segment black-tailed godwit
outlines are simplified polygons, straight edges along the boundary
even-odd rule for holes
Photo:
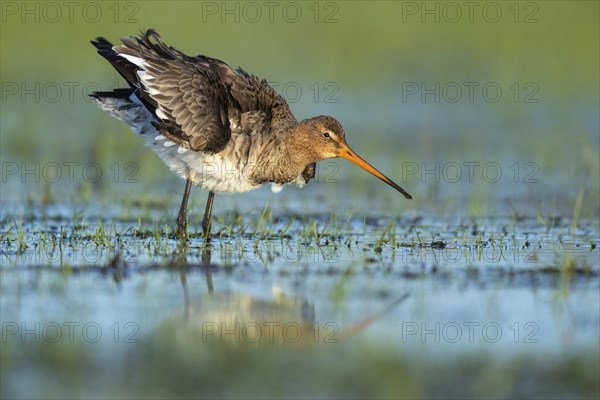
[[[296,184],[301,187],[315,176],[316,162],[327,158],[342,157],[361,167],[397,190],[408,199],[412,198],[407,192],[360,157],[347,145],[343,128],[337,120],[328,116],[318,116],[298,122],[290,110],[286,101],[266,82],[240,68],[234,69],[222,61],[201,55],[189,56],[164,43],[157,32],[151,29],[141,33],[140,37],[122,38],[122,45],[114,46],[102,36],[91,42],[99,52],[127,81],[129,88],[91,94],[103,110],[130,125],[133,131],[145,137],[149,145],[176,175],[187,181],[177,221],[177,233],[182,239],[187,237],[187,204],[192,184],[210,190],[202,225],[205,236],[209,238],[214,193],[236,193],[249,191],[271,182],[275,192],[284,184]]]

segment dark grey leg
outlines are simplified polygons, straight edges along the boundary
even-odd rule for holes
[[[178,216],[177,221],[178,229],[177,227],[176,235],[183,240],[187,240],[187,206],[191,188],[192,180],[188,177],[185,188],[183,197]]]
[[[213,203],[214,197],[214,192],[210,191],[208,197],[203,220],[202,224],[203,232],[203,233],[207,240],[210,240],[210,226],[212,210]]]

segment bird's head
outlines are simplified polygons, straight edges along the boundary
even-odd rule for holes
[[[355,164],[380,179],[401,193],[408,199],[412,199],[412,196],[390,179],[377,170],[352,150],[347,144],[344,131],[340,123],[334,118],[327,116],[319,116],[304,120],[298,125],[297,132],[303,137],[304,141],[305,151],[312,156],[311,162],[318,161],[329,158],[342,157]]]

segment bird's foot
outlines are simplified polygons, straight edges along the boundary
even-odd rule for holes
[[[210,224],[205,224],[205,222],[203,222],[202,225],[203,234],[204,236],[206,241],[209,242],[211,239],[210,228]]]
[[[185,228],[182,229],[178,228],[175,232],[175,237],[180,239],[182,242],[186,242],[188,241],[188,237],[187,232]]]
[[[175,232],[175,236],[179,238],[182,242],[187,242],[188,238],[187,229],[187,223],[185,219],[181,220],[182,219],[178,218],[178,226]]]

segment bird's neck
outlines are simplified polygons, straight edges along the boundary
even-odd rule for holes
[[[266,182],[274,181],[280,183],[285,183],[293,181],[301,174],[308,165],[318,160],[318,156],[314,151],[306,135],[299,135],[293,130],[273,133],[265,143],[258,158],[256,173],[259,181]]]

